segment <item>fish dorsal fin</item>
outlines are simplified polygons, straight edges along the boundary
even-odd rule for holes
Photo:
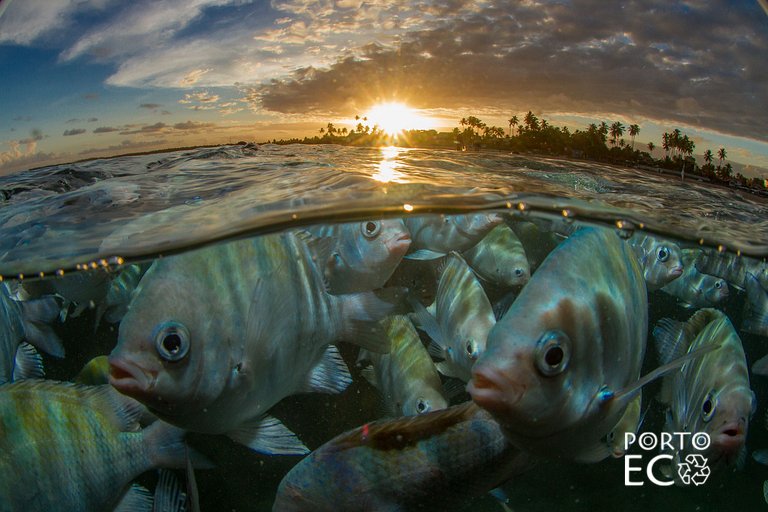
[[[152,512],[154,509],[154,502],[153,495],[145,488],[137,484],[132,484],[122,497],[117,505],[114,509],[114,512]]]
[[[336,239],[329,236],[325,236],[319,237],[306,230],[297,230],[295,233],[297,238],[306,245],[317,268],[322,271],[331,258],[336,244]]]
[[[181,484],[173,472],[167,469],[158,469],[158,481],[155,489],[154,500],[154,510],[160,512],[172,512],[185,510],[184,506],[187,501],[187,497],[182,489]],[[191,463],[187,467],[192,470]]]
[[[678,322],[667,318],[661,319],[653,331],[653,335],[656,340],[656,346],[662,363],[668,363],[682,356],[686,353],[698,334],[712,321],[722,318],[723,313],[715,309],[707,308],[698,311],[691,316],[687,322]]]
[[[337,348],[333,345],[328,345],[320,360],[317,364],[310,372],[306,383],[303,390],[307,392],[316,392],[334,394],[342,393],[351,383],[352,379],[346,364],[342,358]]]
[[[417,416],[405,417],[392,420],[382,420],[369,423],[340,435],[330,442],[339,450],[349,449],[360,446],[369,446],[378,450],[400,450],[440,433],[453,426],[470,418],[480,411],[479,407],[470,401],[449,408],[431,412]]]
[[[690,352],[672,361],[657,368],[639,379],[625,388],[611,395],[611,399],[629,403],[642,388],[644,386],[658,378],[682,366],[686,363],[692,360],[700,357],[712,351],[720,348],[720,344],[711,343]]]

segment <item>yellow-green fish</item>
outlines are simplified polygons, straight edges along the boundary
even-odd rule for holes
[[[334,295],[327,293],[317,261],[326,261],[333,240],[314,238],[305,233],[285,232],[221,244],[156,260],[144,276],[119,327],[118,344],[110,356],[110,383],[118,390],[144,403],[160,418],[190,431],[226,435],[254,449],[266,453],[305,454],[306,448],[289,430],[266,413],[282,398],[302,391],[342,392],[352,380],[336,348],[329,344],[344,339],[373,351],[389,352],[389,341],[378,320],[397,311],[404,290],[388,289],[354,294]]]
[[[623,415],[614,428],[610,431],[606,437],[606,442],[613,458],[621,458],[626,452],[626,439],[625,435],[628,433],[636,434],[642,422],[641,410],[642,392],[639,392],[635,398],[629,403]]]
[[[512,443],[533,453],[576,460],[599,460],[611,454],[604,438],[619,422],[643,381],[638,381],[646,344],[648,307],[646,286],[642,268],[631,248],[613,230],[586,228],[575,233],[550,253],[506,313],[491,330],[486,350],[472,370],[473,379],[468,388],[474,401],[500,421]]]
[[[111,511],[120,500],[132,480],[147,470],[158,467],[180,468],[185,466],[188,450],[183,440],[184,431],[163,422],[157,422],[143,430],[138,430],[136,403],[107,386],[86,386],[43,380],[27,380],[0,387],[0,507],[0,511]]]
[[[629,241],[643,269],[643,274],[648,291],[654,291],[681,277],[684,271],[684,266],[682,258],[682,252],[679,246],[673,242],[649,235],[635,234]]]
[[[529,467],[529,456],[510,445],[498,424],[488,414],[469,402],[443,410],[414,417],[373,422],[338,436],[314,451],[291,470],[281,481],[273,508],[274,512],[361,512],[415,510],[443,510],[485,493]]]
[[[438,370],[444,375],[457,378],[467,382],[471,377],[471,369],[484,350],[489,332],[496,322],[492,306],[484,290],[470,267],[458,253],[452,252],[446,259],[439,281],[433,316],[417,300],[410,301],[415,310],[414,315],[418,324],[433,340],[429,348],[430,354],[443,360],[437,363]]]
[[[530,268],[525,251],[522,244],[510,227],[505,224],[500,224],[492,229],[481,241],[472,248],[464,252],[463,256],[472,269],[483,279],[500,287],[512,287],[524,285],[530,279]]]
[[[706,432],[709,436],[711,443],[708,449],[702,452],[694,450],[688,436],[685,448],[675,454],[676,462],[684,460],[687,453],[700,453],[707,457],[711,469],[724,465],[742,464],[745,457],[745,443],[750,418],[756,405],[755,396],[750,387],[747,363],[741,340],[727,316],[717,309],[703,309],[698,311],[685,323],[662,318],[653,331],[660,357],[663,362],[704,347],[715,347],[711,351],[698,358],[685,363],[680,370],[673,374],[670,410],[665,428],[670,432]]]
[[[410,416],[446,408],[448,404],[443,392],[442,383],[434,364],[409,318],[402,315],[396,315],[382,320],[391,341],[391,352],[387,354],[377,354],[362,350],[358,361],[370,361],[371,365],[362,370],[362,375],[384,395],[388,413],[393,416]]]

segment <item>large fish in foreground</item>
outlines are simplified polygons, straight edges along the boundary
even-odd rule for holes
[[[484,494],[530,466],[529,457],[508,442],[497,422],[470,402],[442,410],[411,418],[377,421],[337,436],[313,452],[293,468],[281,481],[273,508],[275,512],[311,511],[322,512],[368,512],[414,510],[443,510],[464,502],[467,498]]]
[[[136,402],[117,393],[108,386],[91,387],[50,381],[29,380],[0,387],[0,507],[0,511],[111,511],[126,491],[131,480],[148,470],[157,467],[183,468],[189,451],[183,440],[184,431],[160,421],[143,430],[138,430]]]
[[[411,243],[411,238],[403,220],[399,219],[377,219],[341,224],[332,224],[314,227],[308,229],[315,237],[331,237],[335,242],[330,258],[324,265],[323,269],[330,293],[343,294],[373,290],[383,287],[405,255]]]
[[[685,323],[663,318],[653,331],[660,357],[663,362],[705,346],[716,346],[715,350],[687,363],[677,372],[673,374],[670,411],[665,429],[670,432],[707,432],[711,442],[709,449],[703,452],[695,451],[690,444],[690,437],[686,438],[686,448],[681,452],[675,453],[675,462],[681,462],[688,453],[701,453],[708,458],[708,465],[713,468],[727,464],[743,463],[746,453],[745,442],[750,418],[756,405],[754,393],[750,389],[747,363],[741,340],[727,316],[716,309],[702,309],[697,312]]]
[[[648,305],[643,270],[631,248],[614,231],[587,227],[577,232],[550,253],[506,313],[491,330],[485,352],[474,366],[469,390],[475,402],[490,412],[503,426],[512,443],[534,453],[586,461],[602,459],[612,454],[604,438],[618,423],[641,384],[638,380],[646,345]]]
[[[375,352],[387,352],[390,344],[377,320],[396,311],[403,289],[386,289],[358,294],[332,295],[327,292],[315,261],[326,261],[331,241],[301,237],[306,235],[286,232],[218,245],[157,260],[143,277],[128,310],[119,327],[118,344],[110,356],[110,383],[120,391],[144,403],[162,419],[191,431],[225,435],[264,453],[306,453],[306,448],[277,420],[267,416],[267,411],[285,396],[307,391],[342,392],[352,380],[333,342],[342,338]]]

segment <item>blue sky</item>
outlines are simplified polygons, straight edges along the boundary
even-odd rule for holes
[[[509,116],[531,110],[555,124],[579,128],[591,122],[617,120],[642,127],[637,142],[660,145],[661,132],[679,128],[696,141],[696,155],[725,146],[734,163],[748,164],[744,174],[768,174],[768,71],[764,63],[768,42],[768,17],[756,0],[608,2],[597,0],[495,2],[454,0],[383,1],[235,0],[0,0],[0,173],[51,163],[164,147],[311,135],[328,122],[342,125],[382,101],[404,101],[434,119],[437,127],[452,128],[462,116],[476,115],[488,123],[506,127]]]

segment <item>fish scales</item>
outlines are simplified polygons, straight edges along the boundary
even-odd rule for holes
[[[471,496],[481,495],[528,467],[528,457],[510,445],[505,438],[499,425],[486,413],[469,402],[451,408],[412,418],[373,422],[341,435],[317,449],[288,473],[280,484],[273,511],[311,510],[326,511],[441,510]]]

